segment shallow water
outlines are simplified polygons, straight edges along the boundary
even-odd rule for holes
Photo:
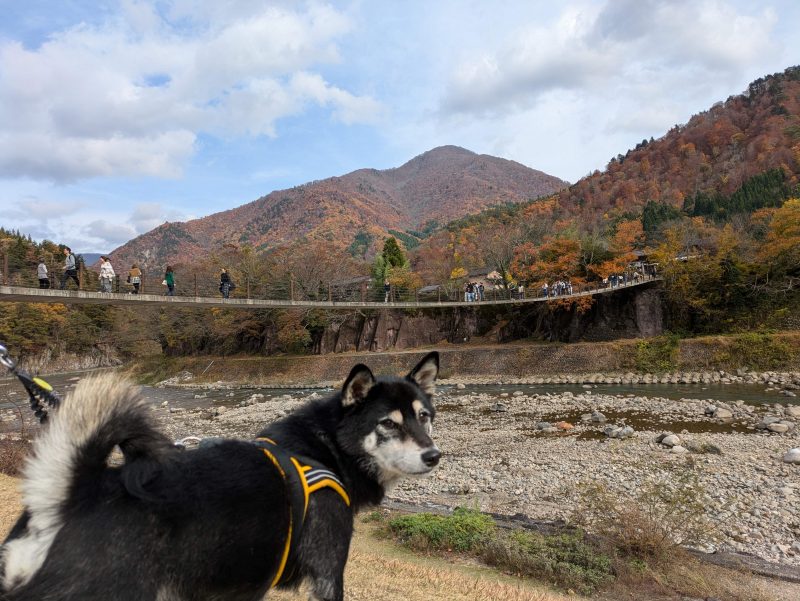
[[[589,391],[595,394],[668,398],[672,400],[695,399],[733,403],[738,400],[754,405],[771,404],[800,404],[800,397],[786,397],[777,390],[766,390],[769,386],[762,384],[647,384],[624,385],[616,384],[597,384],[588,389],[579,384],[551,384],[529,385],[506,384],[502,385],[467,385],[463,390],[452,386],[440,386],[441,392],[456,394],[482,393],[501,399],[500,394],[521,391],[527,394],[557,394],[569,391],[576,395]],[[322,395],[332,394],[333,389],[308,389],[251,387],[230,389],[208,390],[177,388],[157,388],[144,385],[143,390],[146,397],[156,404],[169,401],[170,406],[191,409],[218,406],[234,406],[258,392],[268,398],[283,395],[289,395],[296,398],[304,398],[315,392]],[[13,407],[16,403],[27,407],[27,395],[15,378],[3,377],[0,381],[0,409]],[[94,372],[76,372],[55,375],[45,378],[61,396],[69,391],[79,379]]]

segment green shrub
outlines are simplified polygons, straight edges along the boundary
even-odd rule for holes
[[[720,351],[715,358],[721,364],[726,365],[730,368],[745,367],[758,370],[765,370],[780,369],[791,363],[798,351],[784,341],[778,340],[767,333],[757,333],[753,332],[734,336],[728,349],[724,351]]]
[[[408,546],[420,550],[453,550],[461,552],[473,551],[494,532],[495,526],[492,518],[479,512],[463,508],[457,508],[451,516],[444,516],[429,514],[420,514],[403,516],[390,520],[389,527],[392,533]]]
[[[662,336],[638,341],[636,346],[635,363],[637,370],[644,373],[658,373],[671,371],[677,368],[677,361],[680,337],[675,334],[667,334]]]
[[[389,532],[409,547],[427,552],[434,551],[456,551],[476,556],[488,564],[518,575],[539,578],[561,587],[589,593],[613,580],[612,563],[608,556],[597,551],[585,538],[582,532],[573,532],[556,535],[544,535],[524,530],[506,531],[496,527],[491,517],[473,510],[459,508],[450,516],[423,514],[410,515],[391,519],[388,524]]]
[[[557,535],[544,535],[527,531],[515,531],[510,533],[504,533],[486,543],[482,549],[481,558],[488,564],[497,566],[516,574],[542,579],[567,589],[573,589],[584,594],[589,594],[599,588],[612,582],[614,578],[611,559],[586,541],[585,536],[579,531]]]

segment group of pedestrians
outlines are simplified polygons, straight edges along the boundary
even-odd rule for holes
[[[573,294],[573,284],[568,280],[558,280],[549,285],[546,281],[542,286],[542,297],[548,297],[546,298]]]
[[[65,259],[59,284],[59,289],[66,290],[70,280],[74,282],[77,289],[81,289],[77,260],[70,247],[64,247],[63,251]],[[99,291],[105,293],[112,293],[117,275],[108,256],[102,254],[100,258],[99,271]],[[142,286],[143,274],[138,265],[134,263],[127,272],[126,283],[130,286],[129,293],[134,294],[139,294]],[[51,287],[50,273],[44,257],[40,257],[37,267],[37,277],[40,289],[47,289]],[[166,296],[175,296],[175,276],[173,267],[168,265],[165,270],[164,277],[162,283],[166,288]],[[234,287],[227,272],[223,268],[221,278],[220,291],[226,299]],[[227,279],[227,286],[223,285]]]
[[[485,288],[483,283],[467,282],[464,286],[464,298],[465,302],[474,302],[483,301],[485,298]]]
[[[630,284],[636,284],[645,279],[654,275],[655,275],[655,268],[645,269],[645,272],[635,271],[630,272],[626,271],[620,274],[613,274],[608,277],[603,279],[602,283],[604,288],[610,287],[613,288]]]
[[[80,282],[76,258],[70,247],[64,247],[63,251],[65,259],[59,284],[59,288],[62,290],[66,289],[67,284],[69,280],[73,280],[77,288],[80,288]],[[40,257],[37,267],[37,278],[40,289],[48,289],[51,287],[50,276],[44,257]]]

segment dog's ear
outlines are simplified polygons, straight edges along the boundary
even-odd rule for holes
[[[435,392],[435,381],[439,371],[439,356],[438,352],[434,351],[425,356],[411,371],[407,377],[415,382],[427,394],[432,396]]]
[[[342,406],[347,407],[355,404],[361,401],[365,398],[375,382],[375,378],[369,368],[362,364],[358,364],[352,369],[343,386],[342,391]]]

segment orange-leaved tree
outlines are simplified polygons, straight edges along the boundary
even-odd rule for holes
[[[773,212],[764,243],[759,250],[758,258],[768,266],[770,272],[775,276],[800,276],[800,199],[790,199],[785,202],[783,206]]]
[[[599,277],[605,278],[613,274],[619,274],[625,271],[629,264],[636,260],[635,250],[641,247],[644,241],[644,234],[641,221],[637,220],[623,221],[618,224],[609,245],[608,251],[612,254],[611,258],[597,265],[592,265],[588,268]]]

